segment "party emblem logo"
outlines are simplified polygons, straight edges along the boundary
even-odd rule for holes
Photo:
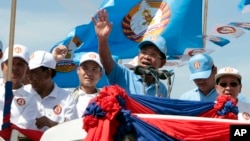
[[[53,110],[54,114],[58,115],[62,112],[62,108],[61,105],[55,105],[53,108]]]
[[[199,69],[200,67],[200,61],[199,63],[198,61],[194,63],[194,67],[195,69]]]
[[[143,1],[131,9],[129,13],[123,18],[122,25],[122,30],[126,37],[133,41],[140,42],[143,38],[145,36],[155,34],[159,34],[163,31],[170,20],[171,12],[168,3],[164,2],[161,0],[146,0],[148,1],[143,0]]]
[[[22,106],[26,104],[26,102],[24,98],[18,98],[16,101],[16,103],[20,106]]]

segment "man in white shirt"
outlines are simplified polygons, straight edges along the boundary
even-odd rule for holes
[[[36,124],[37,128],[43,131],[60,123],[78,118],[74,100],[70,94],[71,92],[63,89],[57,86],[54,82],[52,78],[56,75],[55,66],[56,68],[56,62],[52,54],[48,52],[44,51],[35,51],[31,56],[29,62],[30,76],[29,74],[30,80],[30,85],[26,85],[25,88],[26,90],[35,95],[38,105],[38,110],[39,112],[36,119]],[[65,81],[70,81],[69,79]]]
[[[10,117],[11,123],[12,123],[22,128],[34,129],[35,118],[34,114],[37,110],[35,97],[31,94],[24,90],[24,86],[22,82],[26,76],[29,70],[28,65],[29,57],[29,53],[27,47],[24,46],[19,44],[15,44],[13,48],[13,59],[11,75],[13,98],[11,106],[11,119]],[[3,121],[2,119],[5,96],[6,92],[5,91],[5,83],[7,80],[7,75],[9,68],[8,64],[9,54],[9,48],[6,48],[3,56],[1,66],[3,74],[3,79],[1,80],[0,89],[0,108],[0,114],[0,120],[1,126]]]
[[[88,105],[90,100],[98,95],[100,89],[96,87],[96,86],[98,82],[101,78],[103,73],[103,67],[100,61],[100,58],[98,54],[94,52],[90,52],[83,54],[81,57],[79,65],[77,69],[77,72],[80,83],[80,86],[74,90],[72,94],[76,102],[77,112],[78,110],[78,116],[79,118],[83,116],[84,112]]]
[[[238,118],[240,120],[248,120],[249,122],[250,116],[250,104],[242,101],[238,100],[238,96],[241,91],[242,87],[242,82],[241,84],[242,77],[238,70],[234,68],[230,67],[226,67],[219,70],[217,74],[215,75],[215,79],[216,83],[215,88],[218,94],[221,95],[229,95],[237,100],[237,106],[239,111]]]

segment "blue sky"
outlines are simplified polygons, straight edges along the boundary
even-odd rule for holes
[[[49,51],[55,43],[65,38],[68,32],[77,25],[90,22],[90,18],[97,10],[98,6],[102,0],[34,0],[23,0],[17,1],[15,36],[15,43],[19,43],[27,46],[31,52],[41,49]],[[243,36],[232,40],[231,43],[221,48],[209,42],[206,43],[206,48],[216,50],[211,55],[214,59],[215,65],[219,68],[230,66],[237,68],[241,73],[243,77],[243,86],[242,93],[250,99],[250,64],[249,59],[250,37],[250,33],[246,32]],[[209,0],[208,13],[208,24],[207,31],[209,32],[215,24],[226,24],[230,22],[250,22],[250,13],[242,14],[238,11],[237,6],[240,0]],[[175,75],[174,85],[172,90],[171,97],[178,98],[183,93],[195,87],[192,81],[189,80],[189,71],[186,64],[184,67],[168,68],[165,69],[174,69]],[[5,48],[9,44],[9,34],[11,0],[0,2],[0,41],[1,39]]]

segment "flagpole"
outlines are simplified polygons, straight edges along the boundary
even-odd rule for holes
[[[207,32],[207,22],[208,8],[208,0],[205,0],[204,9],[204,13],[203,17],[204,15],[203,22],[203,32],[202,36],[203,40],[203,48],[206,48],[206,38],[203,37],[206,36]]]
[[[7,79],[5,85],[5,92],[4,101],[3,118],[3,123],[1,127],[3,134],[3,136],[5,140],[9,140],[11,135],[11,126],[10,122],[11,112],[11,105],[13,97],[12,88],[12,83],[11,79],[12,71],[12,66],[13,58],[12,60],[13,52],[14,40],[15,26],[16,8],[16,0],[12,0],[11,13],[10,27],[9,40],[9,45],[8,60],[8,64]]]
[[[16,0],[12,0],[11,14],[10,25],[9,43],[8,62],[8,66],[7,81],[11,81],[11,79],[12,65],[13,59],[12,60],[13,53],[14,40],[15,26],[16,10]]]

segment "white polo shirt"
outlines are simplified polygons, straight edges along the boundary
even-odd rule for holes
[[[61,123],[67,121],[71,120],[76,119],[78,118],[75,103],[71,95],[70,96],[71,92],[58,87],[55,82],[54,84],[54,88],[50,94],[44,98],[42,99],[38,93],[33,89],[31,85],[26,85],[25,88],[26,90],[35,95],[37,101],[39,114],[37,117],[40,117],[45,116],[52,120],[53,121]],[[50,127],[45,127],[40,130],[44,131],[46,130]]]
[[[86,94],[85,92],[78,88],[79,89],[76,89],[73,93],[72,91],[72,96],[73,96],[76,103],[77,112],[78,114],[78,118],[81,118],[83,115],[91,99],[95,98],[99,93],[100,91],[100,89],[97,89],[97,92],[92,94]]]
[[[11,123],[12,123],[22,128],[29,129],[37,129],[35,125],[35,116],[37,112],[37,105],[35,97],[31,94],[24,90],[24,86],[20,88],[15,90],[12,90],[13,94],[13,98],[11,108],[11,119],[10,117]],[[5,86],[2,82],[0,85],[0,125],[2,125],[3,117],[4,102],[5,94]]]
[[[38,115],[37,108],[37,104],[36,99],[34,95],[24,90],[24,86],[20,88],[15,90],[12,90],[13,92],[14,97],[13,97],[11,109],[11,122],[18,126],[22,128],[35,129],[37,129],[35,125],[35,121],[37,113]]]
[[[238,115],[238,120],[240,120],[249,121],[250,123],[250,104],[249,103],[241,102],[243,101],[238,101],[237,105],[238,107],[239,112]]]

